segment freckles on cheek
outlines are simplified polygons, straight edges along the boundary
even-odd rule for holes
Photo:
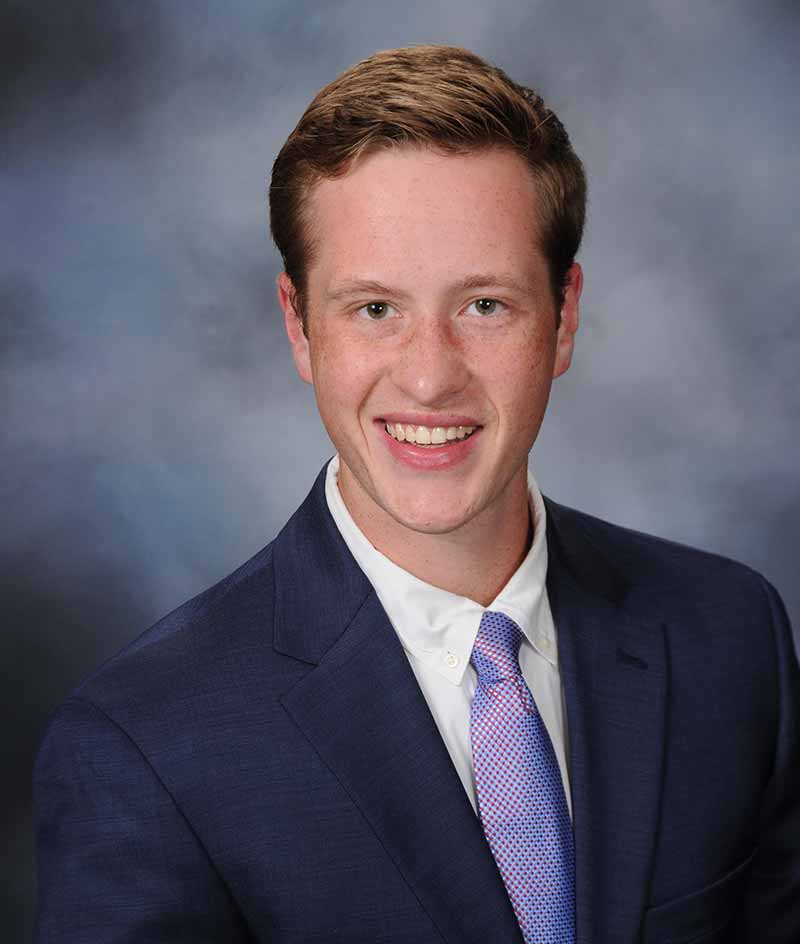
[[[521,434],[526,431],[533,418],[534,406],[532,401],[528,402],[523,403],[517,402],[512,405],[508,411],[509,425],[512,431],[516,434]]]

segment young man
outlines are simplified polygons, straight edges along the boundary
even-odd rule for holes
[[[786,617],[776,593],[760,575],[730,561],[612,526],[544,499],[526,468],[554,379],[569,368],[583,277],[575,261],[586,204],[583,170],[560,123],[539,97],[465,50],[422,46],[377,54],[347,71],[314,99],[277,157],[270,192],[272,231],[285,263],[277,289],[297,370],[314,389],[320,413],[337,452],[283,532],[249,563],[157,624],[83,685],[52,721],[37,765],[41,890],[39,941],[488,942],[791,942],[800,940],[800,760],[798,756],[798,670]]]

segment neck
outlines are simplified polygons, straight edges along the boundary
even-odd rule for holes
[[[347,488],[340,488],[340,493],[354,521],[373,546],[397,565],[427,583],[487,606],[494,600],[524,559],[532,543],[533,529],[529,506],[526,469],[509,486],[502,509],[487,509],[454,531],[439,534],[415,531],[402,525],[377,506],[369,513],[358,502],[348,501]]]

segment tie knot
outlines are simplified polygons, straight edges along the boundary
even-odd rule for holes
[[[471,659],[480,681],[490,683],[508,679],[520,674],[518,656],[523,632],[516,623],[504,614],[498,612],[486,611],[483,615],[476,640],[473,647]]]

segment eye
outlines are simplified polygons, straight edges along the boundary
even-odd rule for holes
[[[381,301],[373,301],[359,308],[357,313],[363,317],[375,321],[385,320],[393,309],[389,304]]]
[[[474,306],[476,313],[481,316],[490,316],[499,314],[501,309],[506,307],[503,303],[496,299],[486,297],[477,299],[471,303],[467,310]]]

